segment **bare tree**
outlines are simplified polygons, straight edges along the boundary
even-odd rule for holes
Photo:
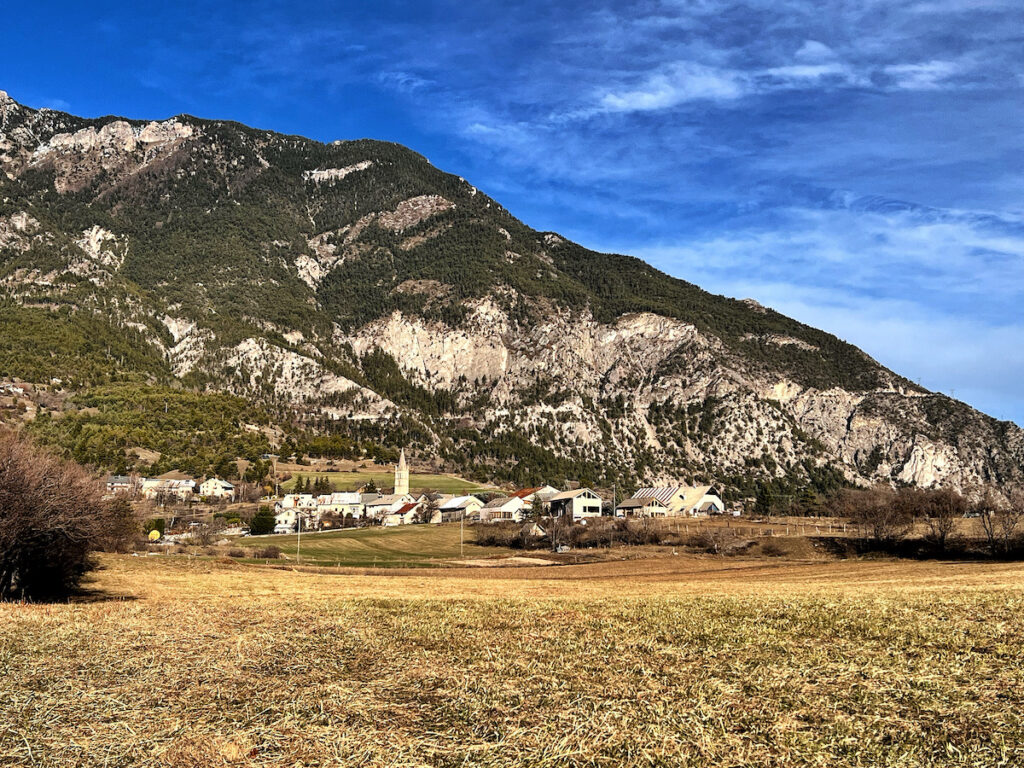
[[[126,504],[104,504],[100,484],[76,464],[58,458],[14,435],[0,433],[0,599],[16,598],[42,600],[64,598],[78,586],[84,574],[95,565],[89,553],[102,547],[119,548],[126,538],[133,536]]]
[[[957,520],[963,518],[969,506],[965,498],[953,489],[946,488],[938,490],[923,492],[919,491],[915,493],[920,503],[918,507],[919,514],[923,514],[928,528],[927,538],[940,550],[945,552],[956,533]]]
[[[570,546],[573,533],[573,523],[571,515],[565,515],[551,518],[548,527],[548,533],[551,541],[552,549],[556,551],[562,546]]]
[[[425,499],[421,505],[418,514],[419,522],[429,524],[437,513],[439,509],[439,505],[437,499],[437,494],[431,490],[424,491]]]
[[[254,503],[259,501],[262,490],[259,484],[241,481],[236,486],[236,501],[244,503]]]
[[[974,508],[977,514],[990,554],[994,557],[1011,552],[1019,529],[1024,518],[1024,495],[1016,493],[1007,501],[1000,501],[991,489],[987,489]]]
[[[98,548],[108,552],[123,552],[128,550],[133,542],[137,539],[142,528],[142,519],[135,511],[129,501],[122,496],[107,501],[105,510],[106,524],[97,541]]]
[[[896,492],[884,485],[865,490],[846,490],[840,498],[840,506],[844,515],[860,528],[866,537],[883,546],[892,546],[903,540],[912,529],[914,519],[907,506],[899,502]]]
[[[1024,521],[1024,491],[1011,494],[1006,510],[1000,521],[1000,530],[1005,552],[1011,551],[1016,541],[1020,527]]]
[[[214,536],[223,530],[223,525],[217,522],[215,518],[198,522],[192,528],[190,535],[191,540],[198,546],[208,546],[212,543]]]

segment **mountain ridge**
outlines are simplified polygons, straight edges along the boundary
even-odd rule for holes
[[[464,179],[442,172],[408,147],[367,139],[327,143],[183,115],[160,121],[79,118],[0,99],[0,323],[27,323],[36,330],[9,333],[0,350],[0,375],[58,379],[80,389],[130,377],[145,383],[224,391],[262,402],[308,429],[357,439],[400,440],[451,467],[512,481],[539,479],[546,473],[598,483],[713,476],[744,496],[770,485],[782,496],[809,487],[819,493],[840,482],[884,481],[925,485],[1022,484],[1024,431],[913,384],[842,340],[752,302],[715,296],[630,256],[592,252],[551,232],[535,232]],[[88,365],[68,342],[64,369],[32,349],[32,338],[68,334],[75,323],[96,324],[92,337],[110,337],[107,360],[128,359],[125,365],[106,365],[98,352]]]

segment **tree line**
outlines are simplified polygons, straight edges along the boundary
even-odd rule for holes
[[[940,554],[970,553],[973,542],[980,540],[986,553],[992,557],[1009,557],[1019,555],[1024,547],[1024,493],[1016,492],[1004,495],[990,488],[977,490],[972,496],[965,496],[950,488],[928,490],[911,487],[895,489],[883,485],[868,489],[845,489],[837,497],[834,510],[859,528],[863,541],[875,548],[895,552],[903,550],[915,529],[923,528],[923,541]],[[974,532],[970,531],[966,521],[974,521]]]

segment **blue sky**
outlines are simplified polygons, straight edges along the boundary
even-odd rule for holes
[[[672,0],[633,3],[443,2],[348,4],[332,2],[132,4],[37,2],[6,15],[0,33],[0,86],[23,103],[82,114],[158,118],[184,112],[329,140],[368,137],[400,141],[488,192],[530,225],[560,232],[592,248],[631,253],[714,292],[755,299],[854,342],[880,361],[930,388],[950,393],[998,417],[1024,423],[1024,4],[1017,0],[942,0],[859,2]]]

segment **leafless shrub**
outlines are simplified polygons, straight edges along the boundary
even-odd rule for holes
[[[552,548],[557,550],[560,546],[573,546],[575,535],[573,522],[570,517],[562,516],[564,517],[553,518],[548,527],[548,532]]]
[[[245,503],[254,503],[258,502],[262,492],[261,486],[257,483],[253,483],[244,481],[240,481],[236,486],[235,492],[236,496],[236,500]]]
[[[622,528],[626,536],[624,537],[627,543],[641,545],[658,543],[661,538],[661,534],[660,527],[654,519],[647,517],[641,517],[621,521]]]
[[[214,536],[224,529],[224,524],[218,520],[215,519],[201,522],[192,527],[190,537],[193,543],[199,546],[208,546],[212,543]]]
[[[78,586],[84,574],[95,566],[89,553],[100,548],[121,549],[128,548],[135,535],[124,504],[102,502],[100,485],[76,464],[56,457],[11,434],[0,435],[0,599],[52,600],[65,597]]]
[[[701,549],[711,554],[719,554],[735,541],[736,537],[733,531],[730,529],[718,527],[706,527],[694,536],[692,540],[692,544]]]
[[[278,546],[271,545],[256,551],[256,557],[264,559],[276,559],[280,558],[282,551]]]
[[[524,537],[521,525],[510,523],[498,523],[478,527],[476,534],[476,543],[482,546],[491,546],[517,549],[528,547],[528,537]]]
[[[771,557],[780,557],[788,553],[786,549],[782,544],[771,539],[768,539],[760,543],[760,550],[763,555]]]
[[[126,498],[120,496],[106,502],[105,516],[106,520],[97,542],[97,548],[109,552],[126,552],[132,549],[141,532],[141,521]]]

